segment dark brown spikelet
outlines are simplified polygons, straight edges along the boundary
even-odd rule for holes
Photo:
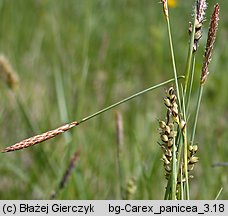
[[[68,166],[67,167],[67,168],[58,186],[57,191],[52,194],[50,198],[53,199],[55,199],[58,191],[62,189],[63,189],[67,182],[69,178],[69,177],[73,170],[80,155],[80,151],[76,151],[73,155]]]
[[[204,60],[202,68],[201,79],[201,84],[202,86],[205,82],[209,73],[208,68],[208,66],[211,60],[212,54],[212,52],[214,44],[216,37],[216,35],[218,27],[219,15],[219,11],[220,9],[219,4],[216,4],[214,10],[214,11],[211,18],[207,41],[204,56]]]
[[[67,168],[61,181],[60,180],[59,189],[65,188],[64,187],[72,171],[75,166],[76,162],[79,157],[80,153],[79,151],[76,151],[71,159],[69,164]]]
[[[38,144],[54,137],[65,132],[74,127],[78,125],[79,125],[79,123],[75,121],[74,122],[67,124],[64,125],[55,129],[29,138],[17,143],[2,150],[1,151],[2,153],[9,152],[13,151],[18,150],[32,146],[36,144]]]

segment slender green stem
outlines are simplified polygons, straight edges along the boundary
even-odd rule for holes
[[[171,191],[171,198],[172,200],[176,200],[176,192],[177,176],[176,161],[176,146],[175,139],[172,141],[174,141],[172,149],[172,175],[171,173],[172,177],[171,175],[172,182]]]
[[[175,81],[175,79],[171,79],[156,85],[148,88],[133,95],[122,100],[107,107],[86,117],[84,118],[80,121],[77,123],[79,124],[89,120],[90,119],[107,111],[119,105],[137,97],[155,89],[170,83],[174,81]],[[171,182],[171,181],[170,179],[170,184],[167,185],[166,193],[165,195],[165,199],[167,199],[169,195],[170,188]],[[184,78],[184,76],[180,76],[176,78],[179,79]]]
[[[173,69],[174,77],[176,88],[178,102],[180,111],[182,110],[180,96],[179,86],[177,76],[177,74],[175,62],[175,58],[173,46],[172,39],[171,29],[170,26],[169,17],[167,17],[166,22],[167,20],[167,25],[169,40],[171,54]],[[170,190],[169,185],[171,184],[171,197],[172,199],[176,199],[176,182],[177,178],[176,161],[176,147],[177,146],[173,145],[174,147],[173,152],[172,169],[171,183],[170,183],[169,181],[166,189],[166,193],[168,193]],[[165,194],[165,198],[167,195],[168,194]]]
[[[188,173],[188,147],[187,130],[187,122],[186,118],[185,101],[185,96],[184,93],[182,98],[184,106],[183,107],[183,116],[185,123],[185,124],[184,128],[181,128],[183,137],[184,149],[184,168],[185,180],[186,188],[185,186],[186,195],[186,199],[189,200],[189,190]],[[183,92],[183,87],[182,90]]]
[[[182,148],[183,144],[182,146],[182,141],[180,141],[180,136],[181,134],[179,130],[179,126],[178,128],[178,132],[177,135],[175,139],[175,143],[176,143],[180,144],[178,145],[177,156],[177,164],[176,166],[178,170],[180,166],[181,156]],[[170,177],[167,183],[165,194],[164,199],[167,200],[170,194],[171,188],[171,186],[172,178]],[[176,180],[177,178],[177,172],[176,174]]]
[[[167,184],[166,192],[165,194],[165,198],[167,198],[170,194],[170,184],[171,186],[171,197],[172,199],[176,199],[176,193],[177,175],[178,177],[177,169],[178,165],[177,167],[176,156],[177,158],[176,151],[176,145],[173,145],[173,151],[172,170],[172,174]],[[172,39],[171,29],[169,20],[169,16],[166,16],[167,25],[169,40],[171,54],[172,62],[174,77],[176,88],[177,97],[179,108],[179,109],[182,113],[182,106],[180,96],[179,86],[177,76],[177,74],[175,62],[175,58],[173,46]],[[177,146],[179,145],[177,142]],[[185,104],[182,105],[185,106]]]
[[[190,112],[189,111],[189,107],[191,96],[193,83],[195,70],[195,54],[193,55],[192,66],[191,75],[190,84],[188,90],[188,95],[186,95],[187,99],[185,109],[186,109],[186,113]]]
[[[192,133],[191,137],[191,141],[190,144],[193,144],[194,142],[195,135],[196,129],[198,118],[199,111],[200,107],[201,101],[203,90],[203,85],[200,85],[199,91],[198,93],[198,97],[195,111],[194,120]]]
[[[179,199],[184,200],[184,191],[183,178],[183,170],[181,165],[180,170],[180,196],[181,198]]]
[[[222,187],[221,187],[215,199],[215,200],[219,200],[218,199],[223,189]]]
[[[168,200],[170,195],[170,191],[171,187],[172,178],[171,175],[168,181],[165,193],[164,200]]]
[[[186,194],[186,199],[189,200],[189,189],[188,174],[188,159],[187,155],[188,151],[187,136],[187,133],[186,126],[183,131],[184,147],[184,168],[186,187],[185,186]]]
[[[177,156],[177,166],[179,170],[180,168],[180,166],[181,162],[180,164],[182,153],[182,151],[183,143],[181,139],[181,134],[180,129],[178,126],[178,130],[176,138],[176,143],[180,144],[178,145]]]
[[[192,27],[191,37],[189,45],[188,55],[187,59],[186,68],[185,75],[186,75],[185,79],[184,90],[184,95],[186,95],[187,90],[188,86],[190,73],[191,69],[192,62],[193,48],[194,42],[195,30],[196,20],[195,16],[196,18],[196,12],[194,15],[194,19]]]
[[[167,20],[167,25],[169,38],[169,42],[170,46],[171,54],[173,69],[175,82],[177,95],[178,103],[181,111],[181,104],[180,99],[179,86],[178,81],[176,68],[175,61],[174,51],[172,41],[171,29],[170,26],[169,17],[165,20]]]
[[[135,98],[148,92],[163,86],[170,83],[174,81],[176,79],[171,79],[156,85],[148,88],[139,92],[128,97],[122,100],[107,107],[86,117],[79,121],[78,124],[82,123],[89,120],[90,119],[107,111],[117,106],[130,100]],[[179,76],[178,78],[177,76],[177,79],[184,78],[183,76]]]
[[[130,96],[122,100],[107,107],[86,117],[84,118],[80,121],[77,123],[79,124],[89,120],[89,119],[94,118],[94,117],[99,115],[117,106],[128,101],[146,93],[153,90],[170,83],[174,81],[175,81],[175,79],[171,79],[156,85],[148,88],[144,90]],[[171,177],[167,186],[165,197],[165,199],[168,199],[170,195],[169,193],[170,191],[171,181]],[[179,79],[184,78],[184,76],[180,76],[176,78]]]

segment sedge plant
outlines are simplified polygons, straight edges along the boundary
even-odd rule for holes
[[[170,48],[172,68],[173,70],[173,78],[152,86],[123,99],[92,114],[85,117],[78,121],[73,121],[57,128],[26,139],[13,145],[1,150],[2,153],[23,149],[40,143],[52,138],[88,121],[126,102],[158,88],[173,83],[173,86],[167,89],[164,101],[166,109],[166,118],[163,120],[159,120],[159,128],[161,140],[160,146],[162,150],[162,159],[165,170],[165,177],[167,180],[164,199],[190,199],[190,191],[189,182],[192,177],[190,173],[199,159],[196,155],[198,148],[194,141],[196,130],[197,122],[203,91],[208,74],[208,66],[211,60],[214,43],[218,26],[219,14],[219,5],[216,4],[211,20],[205,52],[200,81],[198,86],[199,88],[197,103],[194,110],[190,110],[189,106],[192,96],[192,89],[195,72],[196,54],[200,39],[202,36],[202,30],[207,4],[206,0],[196,0],[194,6],[193,19],[189,28],[189,33],[190,37],[189,41],[188,58],[187,56],[185,75],[178,74],[176,67],[174,50],[171,29],[169,13],[168,7],[172,5],[166,0],[161,0],[167,26],[168,37]],[[120,193],[122,198],[124,197],[123,184],[123,173],[121,165],[121,139],[117,139],[117,154],[119,170],[120,188]],[[193,125],[189,124],[190,114],[192,111],[194,114]],[[135,190],[134,184],[130,183],[128,187]],[[68,172],[63,179],[64,184],[69,172],[67,171]],[[77,156],[72,160],[75,163]],[[179,80],[184,80],[183,85]],[[69,167],[73,167],[72,163]],[[58,188],[62,189],[62,185]]]
[[[202,25],[204,21],[205,11],[207,7],[207,3],[206,0],[196,0],[194,6],[193,22],[191,23],[189,28],[190,38],[186,68],[184,86],[180,90],[177,78],[177,73],[175,63],[175,58],[173,48],[171,31],[168,8],[168,0],[162,0],[163,9],[167,25],[169,42],[175,82],[175,89],[172,87],[166,92],[165,105],[167,108],[166,121],[159,121],[159,124],[162,143],[160,145],[163,151],[162,158],[165,170],[165,174],[168,181],[165,194],[165,199],[190,199],[189,180],[193,177],[189,172],[193,170],[194,164],[198,162],[199,158],[195,155],[198,149],[198,146],[194,144],[194,139],[196,131],[197,121],[202,97],[203,89],[206,80],[209,73],[208,70],[208,66],[211,60],[214,43],[218,26],[219,14],[219,6],[217,3],[211,18],[204,58],[199,86],[199,90],[197,102],[194,112],[193,126],[189,125],[189,115],[190,117],[189,105],[192,95],[192,88],[193,84],[196,58],[195,60],[195,54],[199,45],[199,41],[202,36]],[[187,136],[189,131],[191,133],[191,137]]]

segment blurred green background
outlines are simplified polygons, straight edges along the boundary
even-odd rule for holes
[[[158,0],[69,0],[65,1],[45,0],[0,0],[0,52],[8,58],[20,79],[19,87],[15,95],[2,80],[0,84],[0,149],[4,148],[32,135],[49,130],[73,120],[78,120],[140,90],[173,77],[166,26],[161,5]],[[165,108],[163,101],[165,86],[129,102],[81,125],[67,133],[46,142],[24,150],[0,155],[0,199],[48,199],[56,189],[71,157],[76,150],[80,150],[80,157],[65,187],[57,195],[56,199],[120,199],[119,180],[117,169],[115,115],[116,111],[121,112],[123,118],[124,134],[123,152],[124,182],[134,177],[137,189],[132,199],[163,199],[166,183],[161,156],[161,150],[157,143],[159,137],[157,119],[165,119]],[[201,41],[196,64],[196,75],[193,93],[192,108],[194,108],[209,20],[215,3],[220,2],[221,10],[218,35],[210,68],[210,75],[205,88],[196,136],[196,141],[199,147],[198,155],[200,160],[193,172],[195,178],[190,182],[191,199],[214,199],[221,187],[224,188],[219,198],[228,200],[228,167],[213,167],[214,162],[228,162],[228,92],[228,43],[228,2],[220,0],[210,0],[208,4],[206,20],[204,24],[204,35]],[[184,74],[188,45],[188,29],[192,14],[192,7],[194,0],[185,1],[179,0],[176,8],[170,8],[171,23],[178,74]],[[26,116],[17,102],[21,102]]]

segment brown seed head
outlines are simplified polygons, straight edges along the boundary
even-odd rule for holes
[[[66,124],[53,130],[43,133],[39,135],[34,136],[17,143],[14,145],[8,147],[0,151],[3,153],[8,152],[9,152],[13,151],[18,150],[32,146],[36,144],[38,144],[54,137],[65,132],[74,127],[78,125],[79,123],[75,121],[76,122],[69,123],[71,124]]]
[[[76,162],[79,157],[80,153],[79,151],[76,151],[72,157],[69,164],[59,185],[59,189],[65,188],[64,187],[72,171],[75,166]]]
[[[218,27],[219,15],[219,11],[220,9],[219,4],[216,4],[214,10],[214,11],[211,18],[207,41],[204,56],[204,60],[202,68],[201,79],[200,83],[201,83],[202,86],[205,82],[209,73],[208,68],[208,66],[211,60],[212,54],[212,52],[214,44],[216,37],[216,35]]]
[[[73,170],[80,155],[80,151],[76,151],[73,155],[63,176],[56,191],[54,191],[51,195],[50,199],[55,199],[57,194],[59,190],[63,189],[69,178]]]

